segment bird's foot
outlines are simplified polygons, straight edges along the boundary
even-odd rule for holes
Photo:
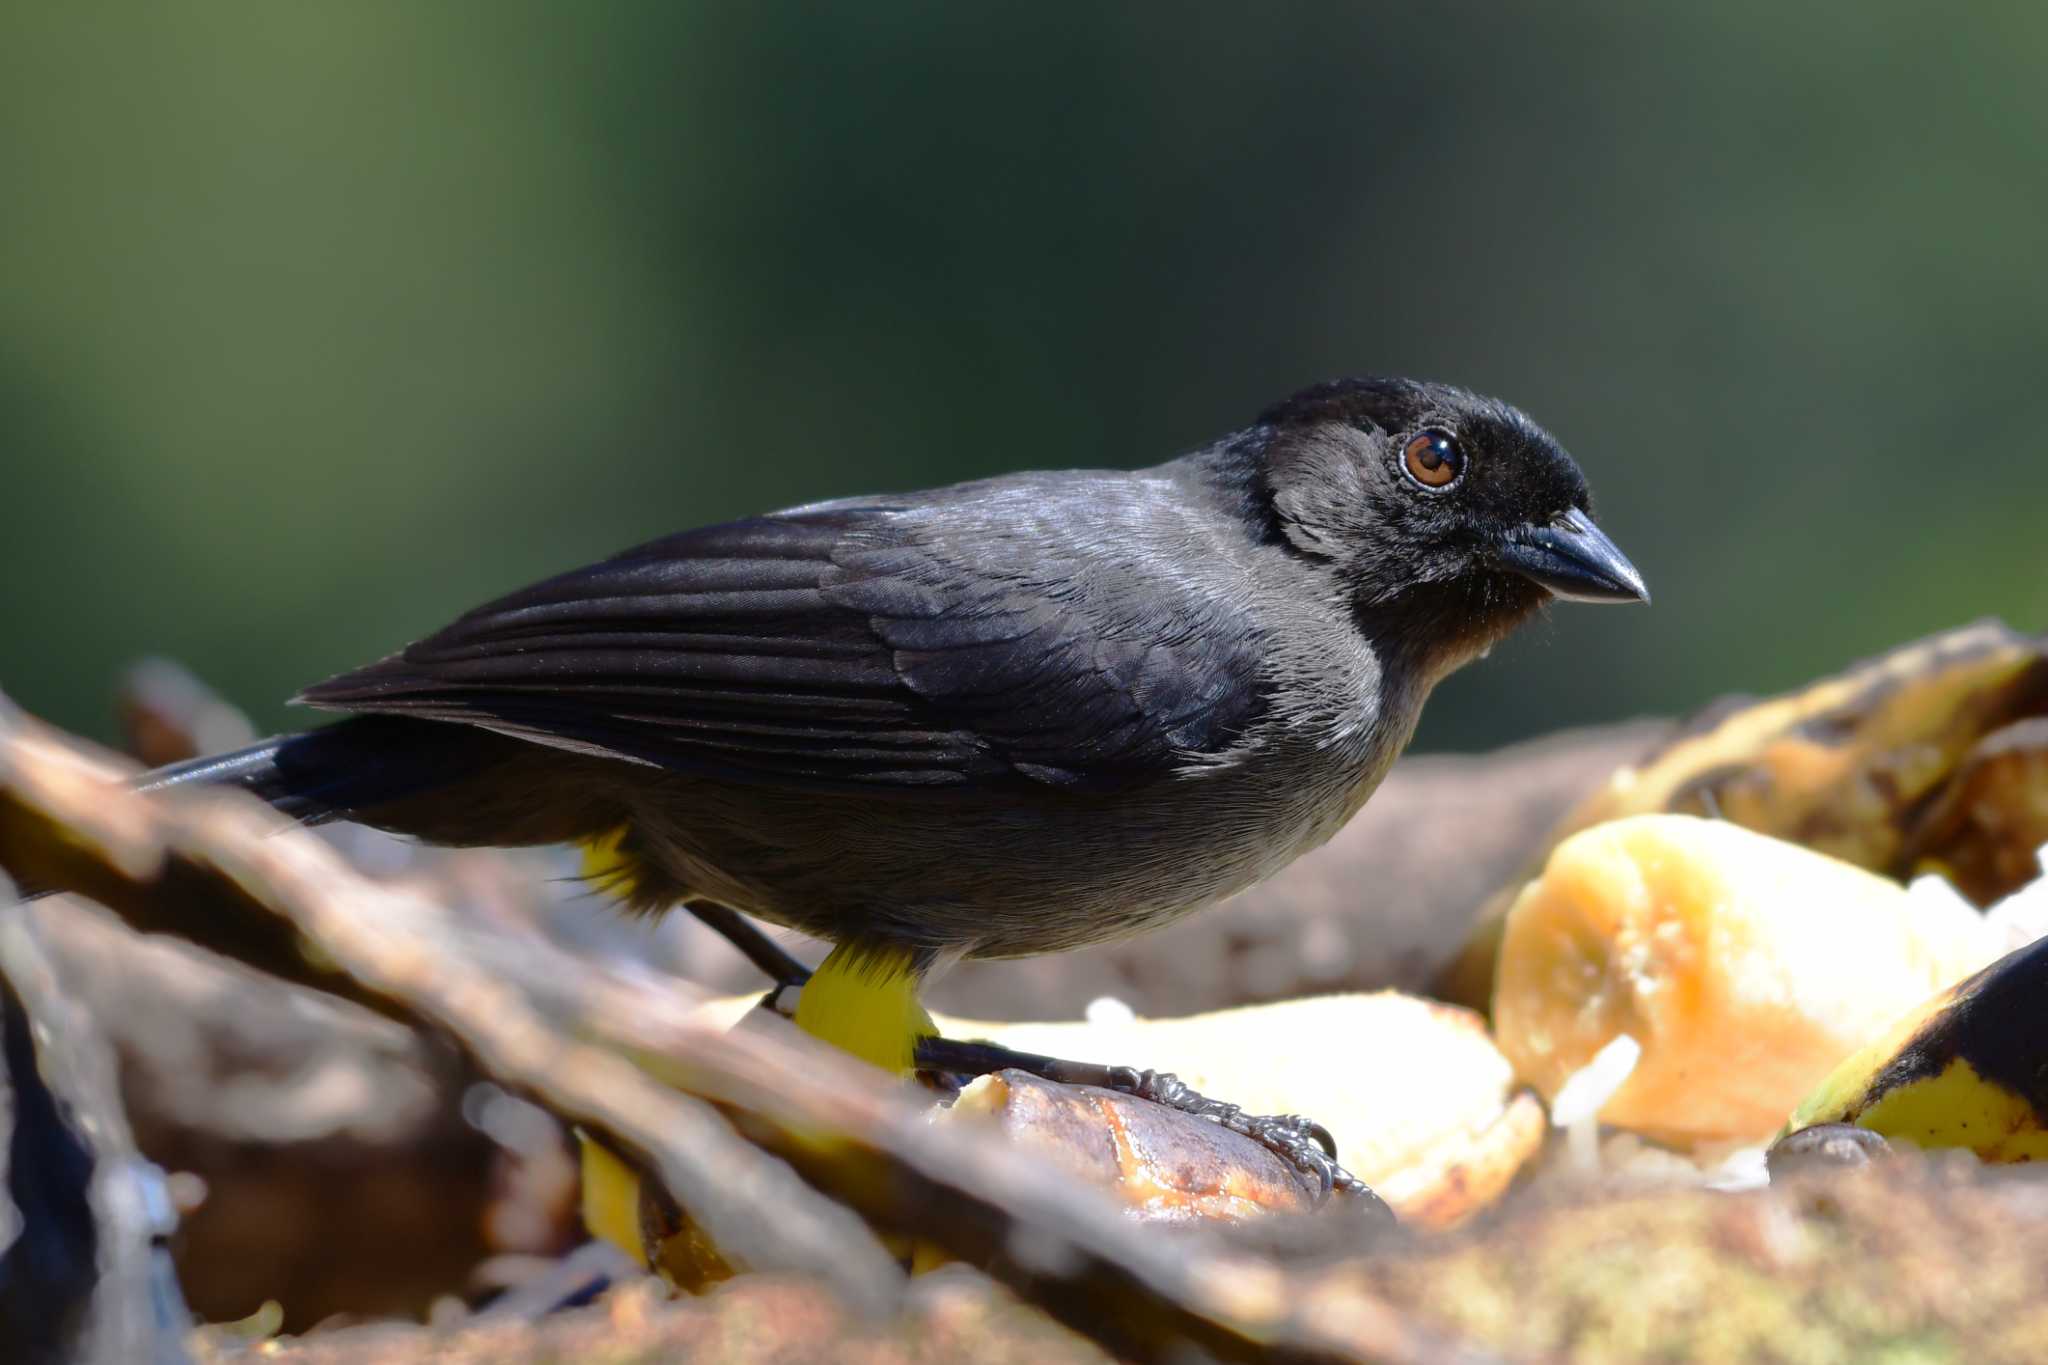
[[[1172,1073],[1109,1066],[1109,1087],[1212,1122],[1251,1139],[1275,1154],[1318,1183],[1318,1204],[1334,1192],[1378,1201],[1378,1196],[1338,1162],[1335,1139],[1324,1126],[1300,1114],[1250,1115],[1239,1106],[1202,1095]]]
[[[1394,1216],[1377,1194],[1338,1162],[1335,1140],[1325,1127],[1301,1115],[1250,1115],[1237,1105],[1203,1096],[1171,1073],[1073,1061],[1017,1051],[994,1044],[933,1037],[919,1040],[917,1062],[925,1070],[971,1076],[1015,1068],[1057,1083],[1096,1086],[1144,1099],[1212,1122],[1248,1138],[1280,1157],[1316,1185],[1318,1205],[1334,1193],[1366,1201],[1391,1220]]]
[[[1265,1147],[1315,1183],[1318,1205],[1334,1193],[1366,1201],[1391,1220],[1392,1212],[1372,1189],[1338,1163],[1335,1140],[1324,1126],[1298,1114],[1250,1115],[1237,1105],[1205,1097],[1171,1073],[1066,1060],[1013,1050],[994,1044],[924,1036],[916,1043],[915,1060],[920,1070],[971,1077],[1012,1067],[1058,1083],[1096,1086],[1137,1097],[1214,1122]],[[786,1017],[794,1016],[794,999],[813,973],[736,912],[709,903],[692,903],[688,908],[779,983],[762,998],[762,1007]]]
[[[1894,1151],[1884,1137],[1876,1132],[1847,1123],[1824,1123],[1797,1130],[1775,1140],[1765,1152],[1769,1180],[1775,1183],[1791,1175],[1862,1168],[1889,1155]]]

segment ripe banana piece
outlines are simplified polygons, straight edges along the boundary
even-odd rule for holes
[[[1840,1057],[1883,1033],[1912,1004],[1994,959],[1998,948],[1978,913],[1959,902],[1917,902],[1898,883],[1733,823],[1654,813],[1612,821],[1575,834],[1557,846],[1541,876],[1521,890],[1505,923],[1493,1009],[1496,1039],[1520,1076],[1550,1098],[1617,1036],[1628,1035],[1642,1047],[1634,1072],[1601,1109],[1602,1120],[1680,1147],[1765,1140]]]

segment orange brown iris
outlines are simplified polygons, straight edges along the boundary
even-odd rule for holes
[[[1463,456],[1455,440],[1449,433],[1436,429],[1427,429],[1414,436],[1404,448],[1403,460],[1406,473],[1418,483],[1431,488],[1442,488],[1453,482],[1462,472],[1464,463]]]

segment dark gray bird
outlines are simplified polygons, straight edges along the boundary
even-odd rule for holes
[[[1592,521],[1581,471],[1552,438],[1514,407],[1448,385],[1357,378],[1306,389],[1210,447],[1148,469],[1020,474],[905,495],[838,500],[669,536],[482,606],[398,654],[306,690],[302,702],[351,715],[330,727],[166,771],[156,781],[237,783],[308,821],[342,816],[445,844],[609,843],[628,898],[646,911],[693,903],[724,907],[836,941],[852,962],[894,961],[912,982],[937,960],[1056,952],[1158,926],[1249,886],[1330,837],[1367,799],[1409,739],[1432,687],[1549,600],[1648,601],[1641,576]]]

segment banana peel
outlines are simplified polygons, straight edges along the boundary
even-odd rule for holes
[[[1220,1125],[1114,1091],[1052,1082],[1020,1071],[1001,1071],[977,1078],[965,1087],[943,1118],[946,1122],[992,1123],[1011,1141],[1047,1156],[1083,1182],[1114,1190],[1139,1220],[1160,1222],[1245,1221],[1270,1212],[1307,1213],[1315,1206],[1312,1191],[1300,1173],[1270,1150]]]
[[[1826,1124],[1847,1124],[1922,1148],[1966,1148],[1988,1163],[2012,1163],[2048,1159],[2048,937],[2017,950],[1910,1011],[1884,1037],[1850,1056],[1816,1087],[1793,1114],[1781,1137]]]
[[[1859,867],[1903,880],[1916,871],[1941,867],[1950,848],[1982,829],[1968,820],[1966,796],[1942,823],[1929,817],[1961,774],[1976,773],[1981,791],[1996,778],[1999,809],[1996,836],[2010,840],[2009,826],[2025,824],[2034,801],[2047,803],[2048,761],[2028,767],[2009,757],[1985,767],[2016,744],[2007,727],[2048,715],[2048,637],[2023,635],[1992,619],[1906,645],[1793,693],[1760,701],[1729,701],[1708,709],[1640,763],[1621,770],[1567,814],[1518,876],[1481,909],[1468,943],[1435,984],[1438,997],[1484,1011],[1491,1002],[1506,912],[1524,883],[1536,876],[1559,842],[1582,829],[1630,815],[1659,812],[1705,815],[1798,844]],[[1980,906],[2011,886],[2012,868],[1963,887]],[[1972,768],[1971,756],[1989,744],[1985,761]],[[1983,853],[1971,853],[1965,863],[1989,862]]]
[[[1902,860],[1914,872],[1939,874],[1974,904],[1985,907],[2013,893],[2041,874],[2036,850],[2048,844],[2048,717],[2035,717],[2007,726],[1979,743],[1911,829]]]

